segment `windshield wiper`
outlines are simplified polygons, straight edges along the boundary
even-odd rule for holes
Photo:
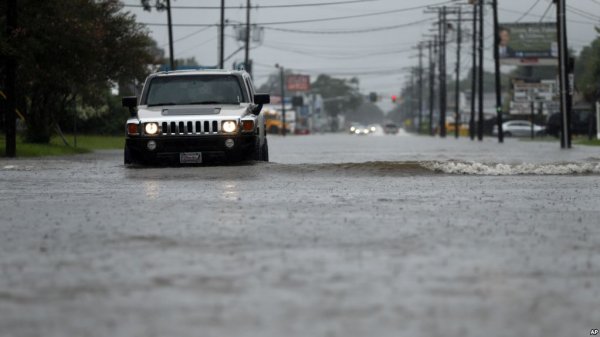
[[[155,103],[146,105],[149,107],[156,106],[164,106],[173,105],[177,105],[177,103],[171,102],[164,102],[162,103]]]

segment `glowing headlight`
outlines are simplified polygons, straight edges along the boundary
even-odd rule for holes
[[[235,121],[224,121],[222,125],[222,130],[227,133],[231,133],[236,131],[237,127],[237,125]]]
[[[350,129],[351,132],[354,132],[356,129],[353,125]]]
[[[150,135],[154,135],[158,133],[159,129],[158,124],[156,123],[146,123],[144,129],[146,134]]]
[[[360,134],[361,131],[358,129],[357,129],[353,132],[356,134]]]
[[[370,130],[371,132],[375,132],[376,130],[376,128],[375,127],[371,127]]]

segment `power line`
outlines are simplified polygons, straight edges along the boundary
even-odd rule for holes
[[[536,0],[530,8],[518,18],[515,22],[519,22],[528,15],[529,15],[534,8],[538,5],[541,0]]]
[[[434,19],[430,18],[428,19],[420,20],[404,24],[400,24],[380,27],[375,27],[359,29],[347,30],[339,30],[323,31],[307,30],[291,29],[271,27],[265,27],[265,29],[269,30],[285,32],[289,33],[308,34],[322,34],[324,35],[329,34],[333,35],[340,34],[352,34],[373,32],[389,30],[397,29],[420,24],[432,21]]]
[[[598,24],[597,22],[585,21],[577,20],[573,20],[572,19],[568,20],[569,23],[573,23],[589,25],[594,25]],[[504,8],[499,8],[500,11],[516,14],[522,14],[523,12],[513,10]],[[536,17],[539,18],[543,18],[543,16],[530,13],[528,16]]]
[[[280,21],[256,23],[254,25],[264,26],[271,25],[296,24],[307,23],[342,20],[349,19],[367,17],[383,15],[404,12],[422,9],[433,6],[438,6],[451,3],[454,1],[450,0],[433,4],[416,6],[392,10],[360,14],[345,16],[332,17],[326,18],[310,19],[287,21]],[[184,27],[216,26],[218,24],[173,24],[173,26]],[[142,23],[149,26],[163,26],[168,25],[163,23]]]
[[[207,30],[212,27],[205,27],[198,30],[182,37],[174,40],[173,42],[178,42],[193,36],[198,34]],[[167,43],[168,44],[164,44],[163,47],[169,44]]]
[[[273,5],[259,5],[251,6],[250,8],[258,9],[279,8],[285,8],[308,7],[336,5],[359,3],[372,2],[379,1],[381,0],[348,0],[346,1],[329,2],[311,3],[285,4]],[[191,9],[204,10],[214,10],[221,9],[221,6],[171,6],[172,9],[183,9],[187,10]],[[241,5],[239,6],[225,6],[225,9],[238,9],[243,10],[249,7]],[[140,5],[125,4],[123,7],[132,8],[145,8],[144,6]],[[156,6],[150,6],[154,8]]]

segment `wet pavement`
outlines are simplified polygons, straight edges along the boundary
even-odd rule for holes
[[[585,336],[600,325],[600,169],[600,149],[588,146],[562,151],[556,143],[509,140],[501,146],[491,139],[483,142],[410,136],[380,136],[318,135],[305,137],[269,138],[272,163],[200,167],[124,168],[120,151],[107,151],[72,157],[40,159],[0,160],[0,336],[462,336]]]

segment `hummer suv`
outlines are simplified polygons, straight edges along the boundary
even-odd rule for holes
[[[268,148],[264,117],[260,112],[263,105],[270,102],[269,94],[256,94],[250,75],[244,71],[204,70],[159,72],[149,76],[146,80],[140,97],[122,97],[123,106],[129,108],[130,116],[126,123],[126,143],[124,151],[124,164],[176,163],[185,164],[196,164],[214,160],[225,161],[255,160],[260,161],[268,161]]]

